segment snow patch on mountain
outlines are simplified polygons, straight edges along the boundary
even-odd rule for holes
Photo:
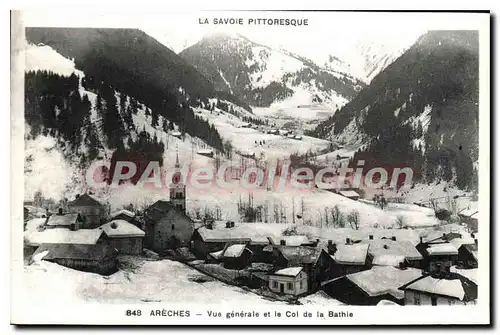
[[[63,76],[70,76],[73,72],[80,77],[83,77],[83,72],[76,69],[74,61],[66,58],[61,55],[51,47],[46,45],[35,45],[25,42],[25,71],[34,71],[43,70],[50,71]]]
[[[251,57],[247,59],[245,63],[249,69],[254,69],[259,70],[250,74],[251,83],[253,88],[264,88],[272,82],[281,82],[283,77],[287,73],[293,73],[301,70],[304,66],[303,62],[278,51],[262,46],[256,46],[251,48],[252,52]]]

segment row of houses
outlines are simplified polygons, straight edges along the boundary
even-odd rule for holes
[[[477,236],[460,233],[436,233],[417,239],[408,237],[411,230],[382,230],[369,234],[354,230],[348,234],[327,236],[322,239],[311,239],[304,235],[276,236],[272,232],[240,226],[232,222],[206,222],[200,226],[185,214],[185,188],[181,184],[171,189],[171,201],[158,201],[145,210],[141,217],[123,209],[104,218],[105,223],[91,229],[88,222],[96,222],[92,215],[101,215],[100,204],[85,202],[84,211],[51,215],[40,228],[26,235],[26,243],[38,248],[37,253],[44,253],[44,259],[77,269],[105,274],[116,271],[118,254],[140,254],[145,247],[161,254],[180,247],[189,247],[196,258],[236,270],[250,270],[250,281],[256,282],[277,294],[296,296],[309,294],[320,290],[340,301],[350,304],[373,304],[383,300],[404,304],[428,301],[432,304],[443,303],[442,296],[446,296],[452,303],[474,301],[476,284],[461,274],[451,271],[452,268],[471,270],[477,269]],[[449,281],[458,293],[450,298],[445,291],[421,293],[423,289],[430,287],[436,279],[443,287]]]
[[[477,285],[466,277],[450,271],[454,267],[460,269],[475,271],[477,267],[477,236],[457,233],[451,233],[429,236],[418,241],[399,239],[395,236],[381,237],[370,234],[363,238],[347,238],[342,242],[330,240],[311,240],[304,236],[283,236],[277,241],[272,238],[266,239],[261,235],[244,234],[230,224],[225,227],[212,228],[202,227],[194,231],[191,247],[195,254],[208,262],[218,262],[226,268],[251,271],[251,278],[267,287],[270,291],[281,294],[298,295],[310,294],[320,289],[336,299],[348,304],[375,304],[383,300],[387,300],[400,304],[409,304],[412,298],[405,298],[405,292],[425,287],[417,279],[427,282],[435,280],[445,283],[450,281],[457,287],[456,280],[460,281],[466,288],[473,287],[477,291]],[[475,301],[474,293],[449,297],[452,303]],[[437,296],[446,296],[446,292],[428,292],[430,304],[440,304],[444,301]],[[252,271],[252,263],[257,264],[266,263],[272,265],[264,271]],[[413,283],[403,289],[409,282]]]

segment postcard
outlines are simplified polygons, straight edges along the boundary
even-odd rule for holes
[[[11,262],[12,324],[121,325],[412,325],[439,324],[490,325],[490,12],[230,11],[101,10],[89,7],[77,11],[61,9],[12,11],[11,88],[12,170]]]

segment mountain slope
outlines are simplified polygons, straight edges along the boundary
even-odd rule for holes
[[[428,181],[438,180],[453,181],[461,188],[474,187],[476,178],[474,167],[478,157],[478,33],[473,31],[432,31],[424,35],[400,57],[374,78],[369,86],[364,89],[351,101],[333,116],[318,126],[312,133],[317,136],[347,143],[355,139],[365,146],[353,158],[367,160],[366,168],[377,166],[409,166],[413,168],[416,176]]]
[[[327,69],[321,68],[308,59],[283,50],[278,50],[255,43],[242,36],[213,35],[204,38],[199,42],[181,52],[180,56],[193,65],[211,81],[218,90],[224,90],[230,92],[245,102],[253,106],[263,107],[276,106],[282,107],[315,104],[326,104],[333,110],[339,108],[356,95],[363,85],[361,82],[345,73],[340,72],[333,68]]]

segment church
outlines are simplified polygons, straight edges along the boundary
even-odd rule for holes
[[[177,171],[173,176],[169,187],[170,193],[170,197],[169,201],[163,200],[159,200],[145,210],[144,215],[146,236],[145,237],[145,247],[161,254],[167,250],[189,245],[190,240],[194,230],[194,223],[186,214],[186,186],[182,181],[180,170],[179,158],[177,153],[175,168]]]

